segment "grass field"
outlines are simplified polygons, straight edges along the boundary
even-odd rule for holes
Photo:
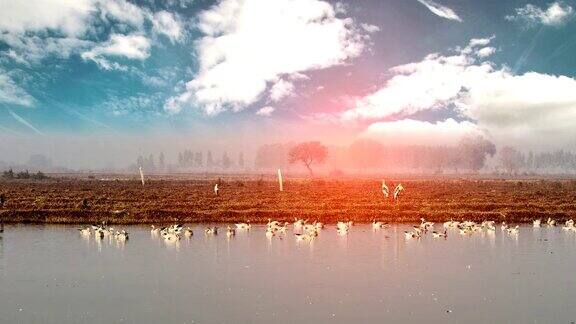
[[[104,221],[125,224],[179,222],[233,222],[237,221],[266,222],[268,218],[284,221],[293,221],[295,217],[332,223],[341,220],[352,220],[358,222],[369,222],[376,219],[388,222],[415,222],[421,217],[437,222],[452,219],[491,220],[513,222],[527,222],[537,218],[554,218],[561,220],[576,217],[576,180],[402,180],[405,190],[398,205],[383,198],[378,180],[288,180],[285,184],[285,191],[279,192],[276,181],[235,178],[224,180],[220,187],[220,195],[215,196],[212,189],[216,180],[152,180],[143,187],[137,180],[109,181],[69,179],[42,181],[0,181],[0,193],[4,194],[6,201],[0,209],[0,221],[6,222],[61,223],[92,223]],[[87,207],[81,203],[87,199]]]

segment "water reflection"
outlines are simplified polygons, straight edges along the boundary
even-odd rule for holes
[[[572,287],[572,274],[576,261],[576,233],[563,231],[560,227],[535,229],[527,226],[521,227],[518,236],[509,235],[500,229],[463,235],[451,229],[447,239],[432,238],[429,233],[420,239],[404,239],[404,232],[410,225],[400,225],[375,231],[369,226],[352,226],[347,235],[338,235],[333,226],[321,231],[318,237],[309,241],[297,241],[292,231],[266,238],[264,226],[254,226],[248,231],[238,231],[235,236],[227,237],[224,232],[217,235],[204,235],[204,226],[191,226],[196,235],[171,242],[151,233],[149,227],[129,227],[130,240],[122,242],[111,236],[101,238],[83,236],[72,226],[10,226],[0,238],[0,313],[5,323],[78,323],[118,322],[120,318],[129,323],[186,322],[209,323],[236,322],[251,323],[336,322],[412,322],[449,323],[571,322],[576,293]]]

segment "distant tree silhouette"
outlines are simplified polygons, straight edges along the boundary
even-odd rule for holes
[[[496,148],[494,144],[481,136],[466,136],[460,140],[457,148],[463,163],[470,171],[477,172],[484,167],[487,156],[493,156],[496,152]]]
[[[229,169],[232,165],[233,162],[232,161],[226,152],[224,152],[222,158],[222,167],[225,169]]]
[[[314,164],[321,164],[325,162],[328,155],[328,151],[326,147],[319,142],[315,141],[311,142],[307,142],[301,143],[291,148],[288,154],[288,160],[290,164],[301,162],[309,171],[311,176],[313,176],[313,171],[311,167]]]
[[[499,155],[500,162],[503,168],[510,174],[516,173],[521,167],[524,163],[524,158],[523,154],[514,148],[509,146],[505,146],[500,150]]]

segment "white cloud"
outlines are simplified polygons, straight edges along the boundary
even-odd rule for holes
[[[275,83],[271,88],[270,93],[270,99],[275,102],[279,101],[284,98],[292,94],[294,90],[294,85],[292,82],[283,80],[284,79],[281,79]]]
[[[377,32],[380,31],[380,27],[375,25],[363,23],[362,22],[361,26],[366,32],[371,33]]]
[[[506,68],[496,68],[494,64],[488,61],[480,62],[476,59],[478,50],[469,46],[451,56],[436,54],[429,55],[422,61],[396,67],[390,70],[395,74],[384,86],[374,93],[357,101],[355,107],[343,114],[344,120],[356,119],[373,120],[384,118],[405,118],[417,112],[445,109],[451,106],[491,136],[493,140],[505,143],[544,144],[555,146],[568,145],[575,146],[570,140],[576,137],[576,130],[573,126],[573,122],[576,118],[576,80],[566,76],[557,76],[533,72],[520,75],[515,75]]]
[[[275,108],[274,108],[270,106],[267,106],[260,109],[256,112],[256,115],[268,117],[269,116],[275,111]]]
[[[194,79],[187,83],[185,92],[169,100],[165,105],[166,111],[177,112],[185,105],[194,102],[208,114],[216,114],[227,109],[238,111],[256,102],[268,90],[270,84],[285,76],[341,64],[361,53],[364,47],[365,35],[361,34],[352,20],[337,17],[334,7],[327,2],[315,0],[225,0],[200,14],[198,27],[204,35],[196,44],[200,66],[200,70]]]
[[[549,5],[547,9],[543,9],[531,4],[527,4],[526,6],[516,9],[514,14],[504,17],[508,20],[513,21],[518,21],[524,23],[529,27],[534,26],[539,24],[551,26],[561,26],[571,18],[573,17],[574,11],[572,7],[561,2],[554,2]]]
[[[480,130],[476,124],[466,121],[458,122],[453,119],[449,119],[434,123],[423,121],[408,119],[385,122],[377,122],[370,125],[360,136],[380,140],[386,143],[391,142],[397,142],[406,145],[454,145],[463,137],[467,135],[484,135],[483,131]]]
[[[12,104],[30,107],[33,106],[35,101],[33,97],[15,83],[9,75],[0,71],[0,103]]]
[[[461,22],[462,20],[453,10],[445,6],[439,4],[431,0],[416,0],[420,3],[428,8],[431,12],[440,17],[450,20],[459,21]]]
[[[106,18],[111,18],[121,22],[124,22],[141,29],[143,25],[145,20],[150,17],[151,14],[146,10],[139,7],[131,3],[124,0],[100,0],[96,2],[100,3],[99,4],[101,15]]]
[[[15,1],[4,0],[0,2],[0,30],[12,33],[22,33],[28,31],[41,31],[46,29],[59,30],[68,35],[78,35],[84,32],[86,28],[86,21],[91,14],[95,11],[94,1],[90,0],[37,0]]]
[[[37,0],[15,1],[4,0],[0,2],[0,31],[19,34],[26,32],[33,32],[49,30],[59,31],[68,36],[81,36],[90,26],[90,22],[97,16],[104,18],[110,18],[130,24],[136,27],[140,27],[150,14],[145,10],[125,0]]]
[[[166,11],[161,11],[154,14],[152,19],[153,25],[153,29],[156,33],[165,35],[174,43],[178,41],[182,38],[183,34],[183,28],[181,25],[181,23],[174,14]]]
[[[481,58],[485,58],[490,56],[496,52],[496,49],[493,47],[483,47],[476,52],[477,56]]]
[[[148,28],[145,22],[150,21],[153,32],[167,35],[173,42],[181,37],[182,31],[179,23],[173,15],[165,11],[153,14],[147,9],[134,4],[125,0],[46,0],[4,1],[0,0],[0,41],[6,43],[14,53],[9,56],[19,63],[37,63],[44,58],[50,55],[66,59],[71,54],[86,52],[103,66],[121,68],[119,64],[109,62],[92,52],[102,51],[106,46],[113,45],[108,42],[97,42],[93,41],[96,31],[110,26],[111,33],[138,34],[144,35]],[[146,48],[141,48],[140,52],[147,52]],[[129,35],[125,37],[133,38]]]
[[[117,63],[111,62],[104,57],[122,57],[134,60],[143,60],[149,57],[150,41],[142,35],[129,35],[113,34],[108,42],[105,43],[93,48],[89,51],[82,53],[81,57],[85,60],[91,60],[97,63],[101,67],[106,70],[117,69],[123,69],[123,67]]]
[[[481,46],[485,46],[489,44],[494,37],[493,35],[492,37],[486,38],[475,38],[471,39],[467,48],[470,49]]]
[[[48,55],[52,55],[61,58],[67,58],[71,55],[94,46],[94,42],[79,39],[74,37],[42,37],[35,35],[27,35],[6,33],[4,34],[0,33],[0,40],[5,43],[10,47],[9,55],[15,62],[23,64],[37,63]]]

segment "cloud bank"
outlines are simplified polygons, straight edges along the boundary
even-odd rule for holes
[[[453,109],[459,113],[460,117],[475,124],[477,130],[481,130],[495,141],[505,143],[520,143],[532,145],[549,145],[555,147],[566,145],[572,145],[571,140],[576,134],[573,122],[576,118],[576,80],[570,77],[531,72],[520,75],[513,74],[507,67],[498,68],[491,61],[483,61],[484,57],[477,54],[484,51],[491,39],[472,40],[468,46],[452,55],[430,54],[421,61],[395,67],[390,70],[394,75],[385,85],[375,92],[358,100],[353,108],[345,112],[342,117],[345,121],[356,120],[374,120],[390,118],[401,120],[414,114],[428,111]],[[452,121],[448,124],[455,134],[472,129],[472,125],[466,121],[456,124]],[[380,122],[375,124],[377,129],[398,126],[398,121],[390,123]],[[421,124],[423,130],[431,130],[431,125]],[[414,128],[416,123],[405,121]],[[458,130],[455,124],[462,128]]]

